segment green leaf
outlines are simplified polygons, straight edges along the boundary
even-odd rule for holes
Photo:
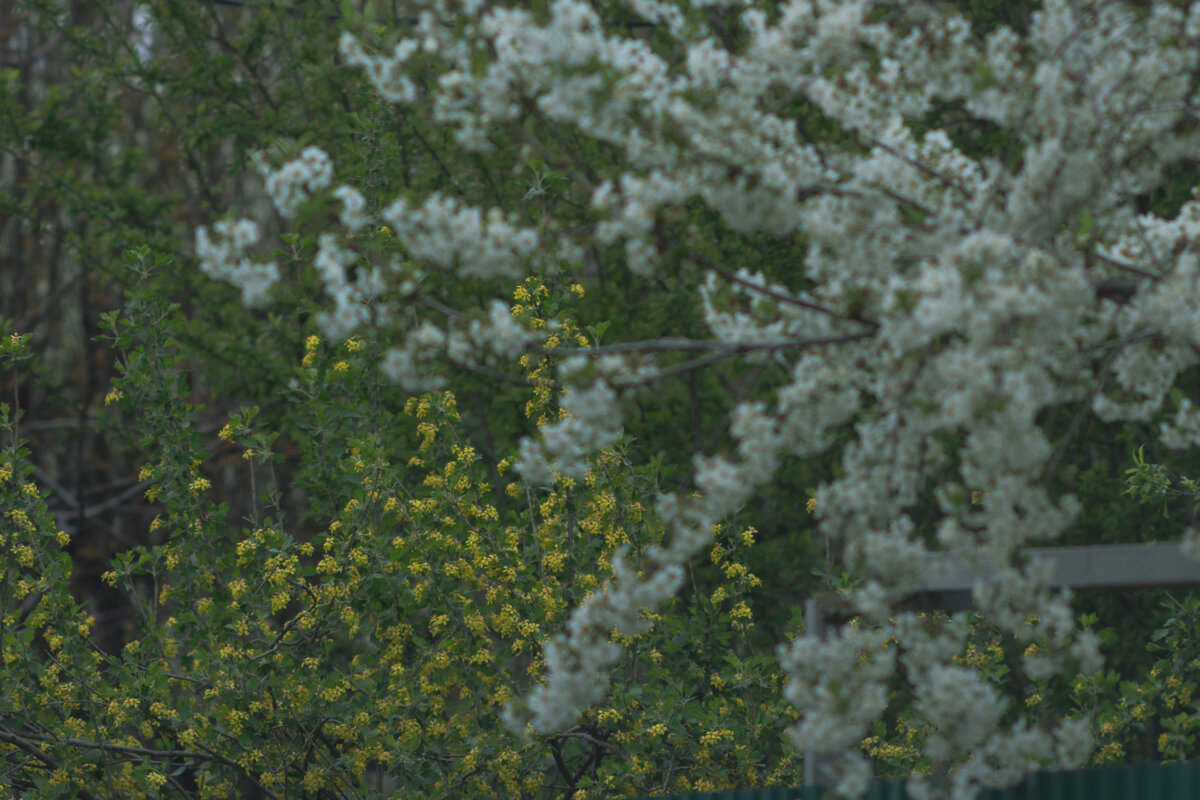
[[[1075,234],[1076,243],[1081,246],[1086,245],[1090,240],[1094,227],[1094,221],[1092,216],[1089,211],[1085,209],[1080,213],[1079,222]]]

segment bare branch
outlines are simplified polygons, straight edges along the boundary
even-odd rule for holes
[[[902,154],[890,146],[876,139],[871,139],[868,143],[871,147],[876,147],[882,150],[933,178],[949,188],[958,192],[967,198],[973,198],[973,193],[961,184],[943,175],[939,172],[921,161]]]
[[[0,727],[0,741],[4,741],[15,746],[40,761],[48,770],[56,771],[60,768],[58,763],[30,740],[3,727]],[[76,789],[83,800],[101,800],[84,786],[77,786]]]
[[[726,356],[763,351],[792,350],[856,341],[873,337],[876,332],[870,331],[813,338],[775,339],[758,342],[732,343],[716,340],[703,340],[680,337],[670,337],[590,347],[556,348],[544,352],[563,355],[579,355],[592,356],[619,353],[631,353],[661,351],[705,351],[716,352]]]
[[[876,329],[880,327],[878,322],[869,319],[854,317],[846,317],[826,307],[814,302],[805,300],[755,283],[739,276],[731,271],[718,266],[704,257],[690,253],[687,257],[699,266],[715,273],[730,281],[763,295],[784,303],[804,308],[838,318],[850,319]]]

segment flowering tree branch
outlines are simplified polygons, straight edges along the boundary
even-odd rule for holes
[[[406,392],[440,386],[446,362],[486,374],[537,349],[567,356],[558,367],[562,414],[522,443],[516,469],[529,486],[587,478],[589,455],[618,441],[624,393],[733,358],[753,364],[792,350],[782,383],[729,409],[730,451],[693,457],[694,494],[662,494],[655,510],[672,537],[636,560],[624,552],[613,560],[614,579],[578,606],[561,636],[547,644],[545,680],[510,710],[513,729],[548,734],[567,729],[604,694],[620,638],[646,630],[642,609],[658,607],[679,590],[687,564],[711,541],[712,530],[775,479],[784,458],[830,454],[839,471],[817,490],[818,523],[856,582],[846,599],[861,622],[823,639],[806,635],[780,647],[789,700],[802,714],[790,735],[799,749],[831,755],[837,794],[861,796],[872,774],[859,745],[892,706],[891,686],[932,725],[922,749],[937,779],[912,781],[915,796],[969,798],[982,787],[1008,785],[1032,765],[1080,765],[1090,750],[1087,718],[1030,721],[976,669],[954,661],[967,635],[962,615],[934,626],[896,605],[918,585],[931,547],[994,570],[974,591],[975,604],[1005,638],[1015,686],[1099,669],[1095,638],[1078,633],[1066,593],[1052,591],[1040,566],[1018,555],[1027,545],[1059,538],[1079,513],[1077,498],[1052,494],[1044,475],[1059,459],[1044,420],[1048,409],[1072,408],[1105,421],[1148,421],[1158,414],[1176,382],[1200,363],[1200,255],[1200,201],[1188,201],[1170,219],[1147,214],[1135,202],[1200,145],[1193,108],[1200,63],[1200,8],[1157,3],[1147,13],[1110,0],[1048,0],[1023,34],[1003,26],[978,35],[968,20],[939,3],[785,3],[771,16],[753,7],[736,12],[739,37],[726,36],[724,12],[654,0],[629,0],[630,13],[659,29],[650,41],[606,29],[593,7],[577,0],[553,0],[544,16],[497,5],[465,17],[436,2],[387,50],[369,44],[369,32],[343,35],[342,53],[388,101],[429,116],[464,151],[502,162],[518,174],[548,166],[566,176],[561,202],[542,192],[518,210],[478,205],[463,181],[458,198],[404,196],[373,216],[352,187],[337,188],[345,230],[386,220],[404,257],[383,258],[326,232],[314,265],[334,306],[321,319],[329,336],[344,337],[375,319],[394,341],[382,368]],[[571,273],[587,282],[598,265],[627,271],[630,281],[698,309],[711,335],[561,346],[552,328],[527,330],[503,297],[525,276]],[[204,271],[241,286],[248,303],[265,300],[280,271],[243,256],[258,232],[245,220],[198,233]],[[330,157],[312,147],[281,167],[261,166],[269,193],[285,216],[334,187]],[[435,320],[408,301],[417,285],[446,278],[475,281],[497,292],[487,309],[455,309],[434,302]],[[935,108],[954,106],[1003,138],[990,152],[940,119]],[[1200,413],[1188,405],[1161,431],[1168,447],[1200,447]],[[704,354],[658,370],[638,355],[668,351]],[[666,281],[690,262],[706,273],[702,285]],[[727,250],[757,264],[720,263],[696,253]]]

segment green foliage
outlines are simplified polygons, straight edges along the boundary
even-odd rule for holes
[[[129,254],[139,280],[123,309],[103,318],[104,336],[121,357],[109,403],[136,420],[138,442],[150,455],[138,476],[155,511],[150,542],[116,554],[104,580],[128,597],[135,611],[118,652],[106,652],[94,641],[94,622],[70,595],[70,560],[18,445],[6,451],[0,477],[9,521],[4,578],[5,615],[0,680],[11,689],[0,722],[0,756],[10,784],[44,797],[124,797],[133,794],[224,798],[257,791],[266,796],[493,796],[498,787],[513,797],[599,797],[799,782],[799,760],[784,752],[782,725],[791,720],[774,657],[754,651],[750,593],[760,582],[745,564],[756,543],[753,529],[720,530],[706,566],[696,565],[691,593],[651,616],[652,629],[637,638],[617,637],[627,650],[607,702],[569,732],[520,742],[503,724],[502,711],[514,690],[542,673],[542,645],[565,624],[565,614],[610,575],[614,554],[659,543],[664,531],[644,505],[648,475],[630,465],[626,442],[598,455],[586,483],[563,479],[550,491],[534,491],[487,465],[463,438],[454,396],[448,393],[386,403],[374,343],[364,337],[333,344],[309,334],[297,356],[287,402],[302,452],[290,486],[280,486],[276,432],[263,427],[259,407],[233,413],[213,443],[196,428],[202,408],[190,401],[183,342],[188,319],[153,291],[155,273],[171,268],[170,258],[141,251]],[[232,471],[253,496],[250,516],[234,520],[218,495],[218,474]],[[280,501],[283,491],[303,493],[303,518]],[[535,416],[554,410],[554,395],[542,394],[528,409]],[[3,345],[8,360],[19,358],[21,339]]]
[[[1116,671],[1109,670],[1077,683],[1076,696],[1082,705],[1096,713],[1095,734],[1097,746],[1091,762],[1098,765],[1121,763],[1130,759],[1157,761],[1165,763],[1194,760],[1200,753],[1196,745],[1200,724],[1200,712],[1194,696],[1200,676],[1200,600],[1192,594],[1179,598],[1171,596],[1162,604],[1167,618],[1154,632],[1148,650],[1153,659],[1146,670],[1135,678],[1122,680]],[[1118,646],[1117,636],[1110,630],[1100,632],[1109,645]]]
[[[626,165],[617,151],[546,122],[546,142],[496,135],[496,158],[465,152],[423,113],[400,113],[339,65],[328,3],[236,10],[183,0],[147,2],[165,46],[144,63],[120,46],[115,14],[68,25],[51,2],[35,1],[39,36],[62,38],[73,57],[57,84],[34,88],[20,70],[0,71],[0,141],[29,178],[0,200],[0,215],[37,229],[49,214],[80,221],[59,237],[97,305],[82,322],[114,355],[115,380],[89,380],[68,405],[82,415],[107,391],[108,441],[139,462],[140,510],[153,520],[108,558],[104,589],[80,577],[79,557],[34,475],[40,462],[20,437],[20,394],[0,408],[9,443],[0,456],[0,610],[0,776],[17,791],[40,797],[422,796],[601,797],[800,783],[801,765],[780,732],[792,719],[771,647],[800,627],[796,603],[816,590],[845,586],[798,501],[830,475],[837,454],[787,464],[784,478],[718,532],[706,559],[692,564],[685,593],[654,613],[650,632],[629,640],[606,703],[565,734],[518,741],[500,721],[504,703],[543,672],[542,645],[565,625],[567,612],[602,584],[620,547],[636,554],[664,536],[648,505],[659,489],[688,490],[689,454],[726,446],[730,401],[787,379],[778,363],[725,364],[660,385],[655,405],[630,409],[626,437],[594,459],[590,480],[536,492],[507,473],[517,439],[558,417],[555,349],[672,335],[706,337],[694,297],[708,264],[747,266],[796,292],[808,287],[796,261],[807,242],[730,231],[700,205],[653,221],[666,266],[653,282],[628,272],[619,247],[596,251],[514,288],[515,311],[530,328],[559,324],[556,339],[501,388],[490,375],[454,375],[454,392],[404,398],[376,370],[389,334],[374,327],[343,343],[314,335],[316,236],[283,232],[275,256],[296,282],[278,291],[273,312],[246,311],[232,290],[199,276],[186,252],[194,227],[262,201],[234,181],[256,182],[247,153],[268,143],[273,158],[317,142],[335,155],[338,179],[362,188],[373,213],[397,196],[419,198],[436,189],[470,203],[513,210],[522,225],[545,226],[550,207],[564,224],[589,222],[574,176]],[[1097,714],[1098,764],[1126,758],[1195,758],[1197,602],[1188,596],[1160,611],[1157,596],[1125,606],[1110,598],[1084,598],[1114,668],[1077,685],[1011,686],[1013,646],[977,626],[962,657],[1015,697],[1013,715],[1043,704]],[[1088,450],[1071,472],[1046,478],[1081,498],[1085,513],[1071,536],[1080,543],[1169,538],[1181,497],[1194,504],[1200,489],[1174,462],[1138,451],[1124,481],[1120,471],[1138,430],[1084,429]],[[1021,143],[956,106],[935,107],[915,131],[945,129],[962,152],[1019,164]],[[866,743],[881,776],[926,768],[917,756],[928,722],[909,708],[880,724]],[[0,361],[64,395],[75,385],[35,337],[0,337]],[[850,136],[801,97],[776,98],[805,139],[847,141]],[[435,273],[421,287],[429,299],[481,306],[486,286]],[[1016,4],[958,3],[981,35],[999,25],[1025,26]],[[346,25],[381,49],[395,33],[372,20],[385,9],[341,4]],[[1178,208],[1195,176],[1176,175],[1144,198],[1150,210]],[[373,261],[405,255],[385,229],[362,233],[357,243]],[[780,309],[727,292],[715,301],[772,320]],[[309,230],[334,212],[321,200],[306,208],[295,230]],[[104,591],[119,596],[126,619],[107,620],[95,604]],[[1121,645],[1158,626],[1151,657]],[[1085,240],[1098,234],[1085,210],[1072,234]],[[611,2],[603,10],[619,26],[630,12]],[[649,31],[659,52],[668,52],[665,32]],[[1065,419],[1064,443],[1078,431]]]
[[[1138,449],[1133,455],[1134,466],[1126,470],[1127,486],[1123,494],[1134,496],[1141,503],[1162,501],[1163,518],[1169,518],[1168,493],[1171,487],[1171,480],[1164,465],[1149,464],[1145,462],[1144,446]]]

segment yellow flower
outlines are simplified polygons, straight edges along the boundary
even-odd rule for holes
[[[717,729],[708,731],[702,735],[700,741],[703,746],[711,746],[719,744],[724,739],[732,740],[733,736],[732,731],[728,729]]]
[[[306,339],[305,348],[307,352],[311,353],[317,350],[320,344],[320,338],[315,335],[311,335]]]
[[[270,605],[272,612],[277,612],[290,602],[290,594],[285,588],[270,597]]]
[[[817,499],[814,497],[809,499],[806,503],[806,510],[810,513],[812,513],[816,507],[818,503]]]
[[[621,713],[615,709],[601,709],[597,715],[597,719],[601,724],[612,723],[618,723],[621,721],[622,717]]]
[[[106,407],[111,405],[117,402],[123,398],[123,392],[117,389],[113,389],[105,396],[104,403]]]

